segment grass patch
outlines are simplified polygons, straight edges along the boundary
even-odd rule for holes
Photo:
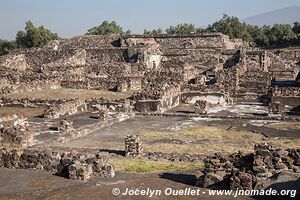
[[[191,154],[195,154],[208,155],[216,152],[229,153],[233,153],[239,151],[248,152],[252,152],[255,144],[266,142],[276,147],[285,148],[292,148],[300,146],[300,139],[276,138],[266,139],[263,135],[245,131],[226,130],[221,127],[199,126],[188,126],[179,131],[153,131],[145,130],[135,133],[135,134],[139,135],[144,142],[144,150],[147,152],[158,151],[166,153],[175,153],[182,154],[186,153]],[[171,142],[174,140],[178,140],[185,141],[182,143]]]
[[[147,161],[143,160],[133,159],[125,159],[123,160],[112,160],[112,163],[115,167],[117,172],[121,172],[140,173],[148,173],[152,172],[169,171],[183,171],[197,169],[202,168],[205,166],[203,164],[195,163],[183,163],[163,162]]]
[[[17,93],[12,93],[7,95],[7,97],[14,98],[25,98],[46,99],[65,99],[65,100],[77,98],[81,99],[102,98],[106,99],[113,100],[128,98],[134,93],[132,91],[122,92],[116,92],[100,90],[92,90],[74,89],[60,88],[58,89],[44,89],[32,91]]]
[[[199,139],[211,139],[209,140],[216,139],[227,139],[238,140],[243,139],[252,140],[261,139],[262,137],[261,135],[255,134],[249,132],[243,131],[237,131],[225,130],[221,128],[217,127],[203,126],[188,126],[181,129],[183,130],[177,131],[156,131],[144,130],[137,133],[140,136],[147,139],[151,138],[152,139],[160,139],[164,138],[164,139],[168,138],[177,139],[187,139],[185,140],[192,139],[196,140]]]

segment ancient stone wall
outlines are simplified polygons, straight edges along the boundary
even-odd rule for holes
[[[157,43],[161,45],[164,49],[173,48],[207,48],[234,49],[235,45],[234,41],[230,41],[229,37],[225,35],[218,33],[209,33],[211,34],[187,35],[178,36],[174,35],[159,35],[155,36],[139,35],[127,35],[123,36],[122,41],[122,46],[140,46],[144,45]],[[237,47],[240,47],[241,43],[239,40]]]
[[[201,100],[197,100],[195,103],[195,113],[198,114],[204,115],[208,114],[209,107],[209,103],[206,101]]]
[[[77,179],[85,181],[89,179],[94,176],[107,177],[112,177],[116,174],[114,172],[114,168],[109,162],[109,157],[107,154],[101,153],[95,155],[83,154],[68,152],[60,152],[48,150],[38,151],[40,150],[35,150],[23,149],[25,150],[14,149],[10,150],[6,149],[0,149],[0,167],[12,168],[21,169],[32,169],[49,171],[59,173],[71,179]]]
[[[300,98],[300,87],[273,87],[272,90],[272,96],[286,96],[284,97],[293,96],[299,96]]]
[[[287,87],[272,87],[271,92],[271,102],[278,102],[283,105],[287,105],[293,107],[291,108],[296,108],[299,106],[300,102],[300,87],[294,87],[291,86]]]
[[[204,176],[200,176],[196,182],[200,186],[216,189],[246,190],[257,189],[265,189],[264,183],[270,180],[270,178],[283,172],[298,173],[300,172],[300,149],[276,149],[266,144],[260,144],[254,146],[254,153],[250,154],[237,153],[229,155],[225,155],[218,153],[205,159],[205,167]]]
[[[74,114],[78,112],[82,112],[86,110],[86,105],[84,101],[77,99],[73,100],[69,100],[57,106],[49,108],[50,109],[45,110],[44,114],[44,118],[49,118],[53,119],[54,118],[58,118],[61,116],[66,115],[70,115]]]
[[[185,92],[181,93],[181,102],[183,103],[194,104],[197,102],[195,101],[202,100],[206,101],[211,105],[226,105],[226,99],[224,94],[222,93],[212,93],[198,92],[194,91],[196,92]]]
[[[128,135],[125,139],[125,156],[141,156],[143,152],[143,149],[141,140],[139,136],[135,135]]]
[[[58,50],[73,49],[83,49],[107,47],[107,48],[116,47],[120,47],[120,36],[118,35],[93,35],[89,36],[84,36],[74,37],[70,39],[57,40],[51,41],[45,46],[46,49],[58,51]]]

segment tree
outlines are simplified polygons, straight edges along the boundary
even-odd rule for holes
[[[295,34],[300,34],[300,22],[294,22],[294,24],[293,29],[292,29]]]
[[[204,30],[200,28],[196,28],[195,25],[191,24],[183,23],[185,24],[179,24],[175,26],[171,26],[165,30],[169,34],[176,34],[180,35],[196,33],[200,33],[204,31]]]
[[[295,39],[296,39],[296,35],[293,31],[291,25],[287,24],[275,24],[273,27],[266,30],[266,34],[268,35],[270,43],[271,46],[282,47],[288,45]]]
[[[9,53],[9,51],[14,49],[17,48],[16,42],[14,41],[9,41],[0,39],[0,56],[5,54]]]
[[[128,29],[125,33],[125,34],[130,35],[132,34],[132,31]]]
[[[123,34],[124,32],[122,27],[118,25],[115,21],[110,22],[106,20],[101,23],[101,25],[94,27],[88,30],[87,35],[101,35],[118,34]]]
[[[254,43],[256,45],[261,47],[266,46],[269,44],[269,39],[265,32],[265,29],[257,26],[250,25],[246,25],[247,32],[250,34],[251,41],[247,41]]]
[[[231,16],[224,14],[222,19],[208,26],[207,30],[211,32],[220,32],[227,35],[231,38],[239,38],[249,42],[253,41],[253,39],[251,35],[247,30],[247,26],[245,23],[241,23],[237,17]]]
[[[57,34],[52,32],[44,27],[44,26],[35,27],[31,21],[27,21],[29,22],[26,22],[25,31],[21,31],[17,32],[16,39],[16,43],[19,48],[23,48],[40,47],[46,44],[48,41],[57,39],[59,38]]]
[[[150,31],[149,31],[145,29],[144,30],[144,34],[147,35],[158,35],[163,33],[163,30],[160,28],[156,29],[154,29]]]

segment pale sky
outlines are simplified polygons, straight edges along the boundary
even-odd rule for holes
[[[300,0],[105,0],[10,0],[0,0],[0,25],[1,29],[0,34],[0,39],[14,39],[17,31],[24,29],[26,21],[31,20],[36,26],[43,25],[63,37],[69,37],[79,35],[86,33],[89,28],[99,25],[103,20],[114,20],[122,26],[125,30],[130,29],[134,33],[143,33],[143,29],[151,29],[160,27],[164,29],[171,25],[175,25],[181,23],[191,23],[197,26],[206,26],[221,18],[224,13],[239,17],[240,19],[278,9],[293,6],[300,6]]]

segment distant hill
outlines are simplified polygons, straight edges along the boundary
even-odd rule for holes
[[[294,7],[289,7],[272,11],[268,12],[258,15],[246,18],[241,20],[243,22],[245,22],[249,24],[262,26],[265,25],[272,25],[277,23],[280,24],[292,24],[296,21],[300,21],[300,6],[292,6]]]

